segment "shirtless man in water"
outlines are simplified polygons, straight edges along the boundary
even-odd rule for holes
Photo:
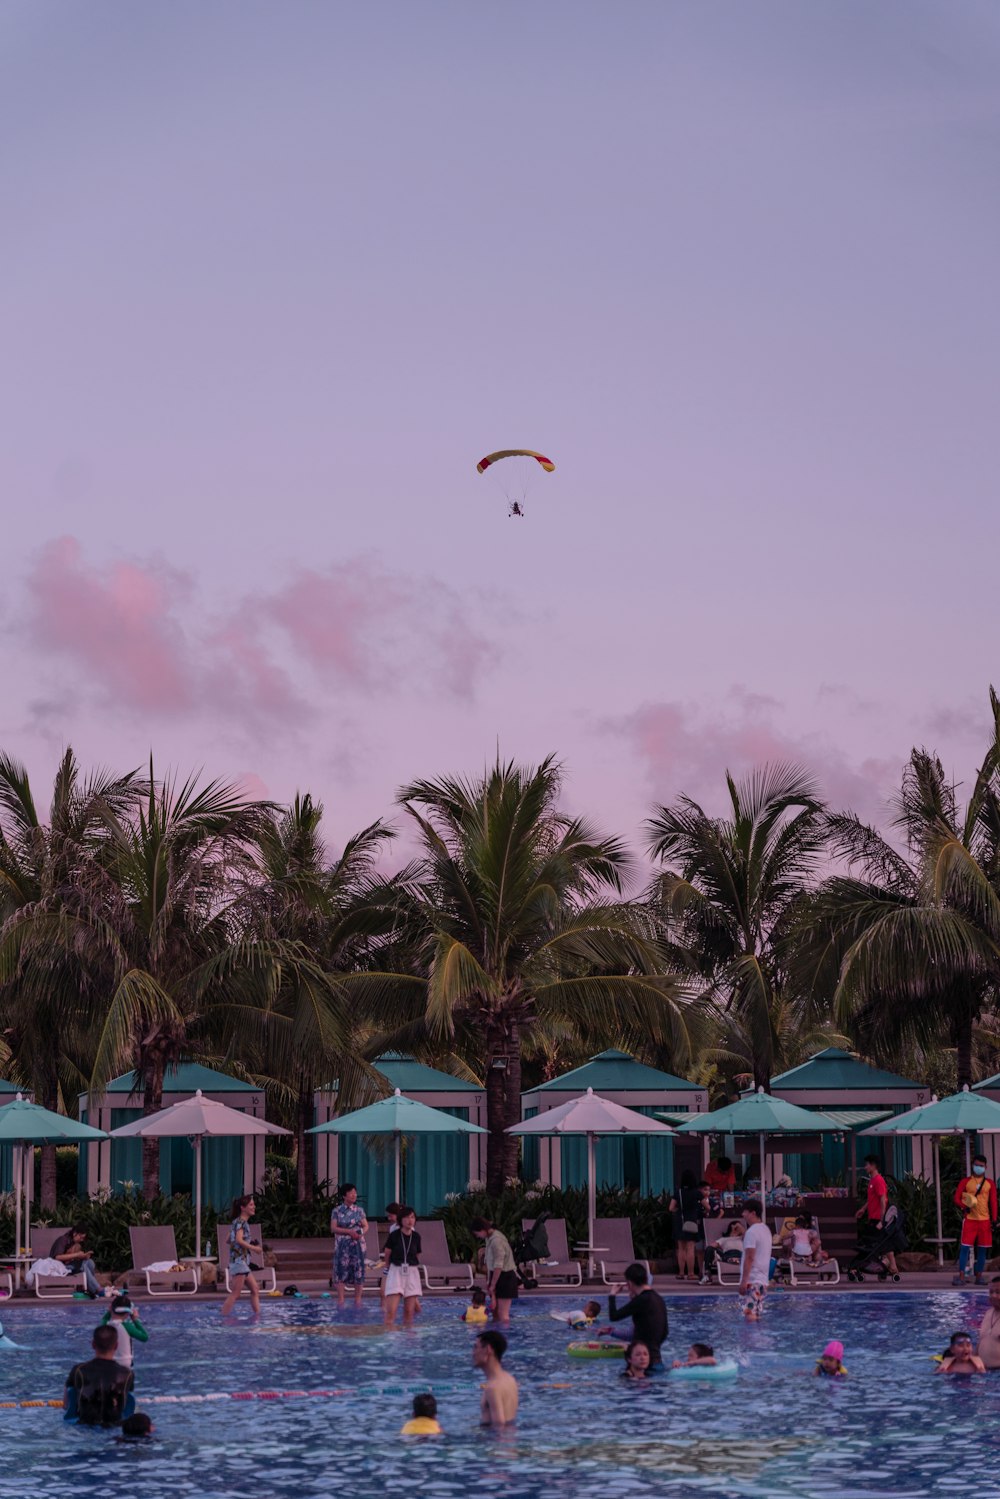
[[[485,1374],[485,1382],[481,1397],[481,1425],[507,1426],[515,1421],[518,1408],[518,1388],[516,1380],[502,1368],[501,1361],[507,1347],[507,1340],[498,1332],[491,1329],[480,1334],[473,1343],[473,1365]]]

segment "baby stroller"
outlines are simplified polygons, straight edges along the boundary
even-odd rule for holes
[[[528,1273],[528,1266],[537,1262],[546,1260],[549,1256],[549,1247],[545,1221],[553,1215],[549,1212],[542,1211],[529,1230],[522,1231],[515,1239],[511,1247],[518,1273],[525,1288],[530,1290],[536,1288],[538,1281]]]
[[[905,1215],[897,1205],[892,1204],[886,1210],[881,1229],[877,1230],[874,1239],[859,1245],[859,1250],[847,1267],[847,1279],[853,1282],[864,1282],[866,1270],[876,1272],[880,1282],[890,1279],[894,1282],[900,1281],[900,1275],[891,1271],[886,1260],[888,1253],[896,1254],[907,1251],[908,1241],[905,1231]]]

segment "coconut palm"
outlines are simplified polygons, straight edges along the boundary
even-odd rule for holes
[[[839,1023],[875,1055],[889,1059],[908,1049],[928,1053],[944,1044],[955,1048],[957,1087],[971,1083],[975,1031],[982,1018],[996,1013],[1000,986],[1000,702],[991,689],[994,735],[963,810],[938,758],[924,749],[912,751],[895,804],[894,824],[904,840],[905,853],[849,813],[830,818],[831,847],[849,871],[824,881],[806,913],[797,942],[801,980],[832,996]]]
[[[218,1001],[213,1029],[239,1052],[256,1079],[285,1110],[295,1132],[298,1198],[305,1201],[312,1187],[313,1138],[306,1132],[312,1124],[315,1087],[337,1075],[341,1102],[349,1101],[361,1082],[376,1090],[384,1090],[384,1079],[366,1065],[367,1030],[363,1013],[338,983],[339,975],[365,967],[373,942],[391,926],[393,914],[392,882],[380,879],[376,865],[393,831],[380,820],[349,838],[338,858],[328,860],[321,834],[323,807],[306,794],[266,821],[258,835],[259,861],[246,884],[245,898],[234,904],[245,938],[216,969],[226,968],[237,980]]]
[[[245,798],[235,786],[214,780],[200,786],[194,776],[181,783],[170,775],[158,784],[151,761],[148,787],[136,805],[112,819],[105,856],[81,871],[79,905],[69,938],[84,951],[88,967],[102,975],[106,986],[92,1016],[95,1038],[90,1089],[100,1094],[115,1073],[134,1068],[147,1115],[161,1109],[165,1071],[208,1040],[214,1015],[213,1002],[238,961],[240,932],[231,912],[236,877],[253,868],[253,846],[270,812],[270,804]],[[159,1191],[159,1141],[143,1138],[143,1192],[148,1198]]]
[[[568,1020],[586,1040],[616,1035],[627,1041],[669,1041],[679,1062],[686,1060],[687,1044],[679,984],[665,973],[662,953],[644,909],[621,898],[629,865],[623,844],[559,810],[560,769],[550,757],[534,769],[499,763],[479,780],[421,780],[404,787],[397,796],[421,842],[417,873],[409,885],[399,971],[360,976],[352,982],[377,1000],[372,1010],[398,1022],[423,1018],[432,1037],[456,1037],[458,1048],[472,1050],[487,1078],[487,1189],[495,1195],[516,1172],[517,1143],[503,1131],[519,1119],[522,1047],[538,1020]]]
[[[768,1088],[781,1048],[781,1029],[789,1011],[783,945],[793,913],[815,871],[826,838],[823,811],[813,780],[799,767],[765,766],[738,784],[727,772],[726,781],[731,811],[727,817],[711,817],[693,800],[682,796],[670,807],[661,807],[647,824],[651,855],[670,866],[655,881],[651,897],[665,919],[668,942],[677,968],[692,975],[704,1004],[737,1019],[756,1085]],[[810,1025],[816,1022],[806,1002],[798,1019]]]
[[[122,776],[102,771],[83,777],[72,749],[66,750],[57,769],[47,822],[40,816],[25,767],[9,756],[0,753],[0,1021],[12,1073],[46,1107],[57,1111],[68,1079],[79,1080],[81,1060],[87,1051],[86,1020],[90,975],[76,952],[57,939],[64,916],[76,906],[81,870],[106,853],[112,820],[127,811],[142,788],[135,771]],[[41,1207],[56,1206],[55,1147],[43,1147],[41,1154]]]

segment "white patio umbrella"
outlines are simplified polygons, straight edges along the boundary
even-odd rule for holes
[[[595,1143],[597,1138],[617,1134],[649,1134],[672,1135],[676,1132],[668,1125],[595,1094],[589,1087],[585,1094],[507,1129],[507,1133],[523,1136],[528,1135],[550,1136],[581,1135],[586,1137],[588,1150],[588,1239],[587,1248],[591,1275],[593,1253],[595,1246],[596,1187]]]
[[[933,1144],[937,1230],[937,1251],[939,1265],[943,1265],[943,1222],[939,1144],[939,1137],[947,1134],[964,1136],[966,1176],[971,1172],[971,1134],[1000,1134],[1000,1104],[972,1091],[966,1086],[959,1092],[939,1100],[935,1096],[927,1103],[884,1121],[861,1132],[865,1135],[926,1135],[932,1137]]]
[[[207,1098],[198,1089],[196,1094],[155,1113],[110,1131],[111,1138],[142,1137],[154,1138],[189,1137],[194,1151],[196,1246],[195,1261],[201,1262],[202,1174],[202,1142],[205,1137],[237,1137],[290,1134],[289,1130]]]
[[[461,1133],[466,1134],[485,1134],[483,1128],[407,1097],[397,1087],[391,1096],[313,1127],[307,1134],[340,1134],[378,1136],[392,1136],[394,1143],[395,1167],[395,1200],[400,1201],[401,1183],[401,1141],[406,1136]]]

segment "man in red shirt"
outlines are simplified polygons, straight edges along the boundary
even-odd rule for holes
[[[967,1283],[970,1258],[975,1247],[975,1284],[985,1285],[985,1264],[992,1246],[994,1230],[997,1219],[997,1185],[987,1176],[987,1164],[985,1156],[977,1155],[972,1160],[972,1174],[960,1181],[954,1194],[954,1201],[961,1211],[963,1219],[960,1243],[959,1268],[953,1284]]]
[[[865,1205],[857,1211],[856,1216],[859,1220],[865,1218],[871,1231],[876,1232],[881,1229],[888,1203],[888,1191],[886,1182],[879,1169],[879,1162],[876,1156],[870,1155],[865,1158],[864,1167],[868,1177],[867,1197]],[[899,1273],[894,1253],[890,1251],[885,1256],[890,1272],[894,1275]]]

